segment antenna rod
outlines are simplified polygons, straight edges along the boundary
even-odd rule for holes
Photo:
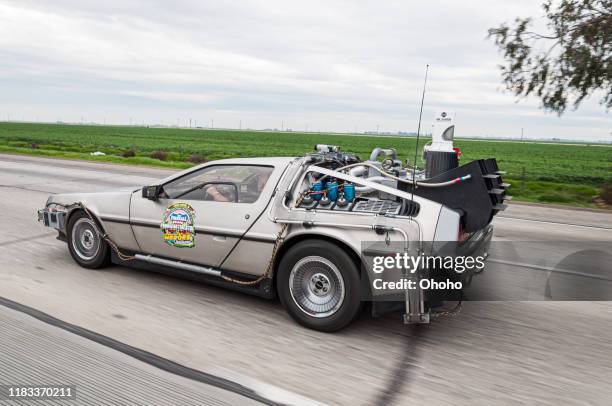
[[[418,151],[419,141],[423,109],[426,87],[428,72],[429,64],[427,64],[426,67],[422,96],[420,108],[418,125],[416,141],[414,162],[413,167],[413,180],[412,178],[413,184],[412,195],[411,200],[414,201],[414,191],[417,187],[416,182],[416,174]]]

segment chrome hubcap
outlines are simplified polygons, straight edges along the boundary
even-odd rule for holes
[[[76,221],[73,227],[71,239],[74,250],[78,257],[86,261],[92,260],[97,255],[100,248],[100,240],[95,227],[91,219],[87,218],[81,218]]]
[[[290,292],[293,300],[302,311],[311,316],[319,318],[328,317],[336,313],[341,306],[343,302],[345,294],[345,288],[342,276],[338,268],[330,261],[325,258],[318,256],[310,256],[304,258],[297,262],[291,271],[289,281]]]
[[[91,230],[87,229],[82,233],[81,238],[81,243],[85,249],[91,250],[93,247],[95,242],[95,238],[93,233]]]
[[[310,288],[315,295],[320,296],[324,296],[329,291],[331,283],[328,278],[324,274],[320,273],[316,273],[311,277],[310,284]]]

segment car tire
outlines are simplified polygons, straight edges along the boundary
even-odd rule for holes
[[[313,239],[299,242],[288,250],[280,260],[277,277],[277,291],[281,302],[292,318],[302,325],[315,330],[326,332],[336,331],[346,326],[360,313],[362,306],[360,291],[360,276],[358,266],[350,255],[343,249],[337,245],[327,241]]]
[[[99,227],[85,212],[80,211],[70,216],[67,226],[67,240],[70,253],[74,260],[81,266],[85,268],[94,269],[102,268],[110,263],[110,250],[108,244],[101,237],[98,231]]]

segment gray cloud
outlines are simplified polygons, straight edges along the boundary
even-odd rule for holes
[[[502,91],[496,67],[501,61],[493,45],[485,39],[487,28],[520,15],[540,15],[539,5],[535,1],[494,2],[318,1],[298,2],[274,0],[217,2],[209,1],[149,1],[93,2],[58,0],[51,2],[25,0],[0,2],[0,115],[11,114],[14,118],[77,121],[83,116],[86,120],[125,123],[132,117],[136,122],[174,123],[192,118],[204,124],[214,117],[216,126],[236,127],[241,119],[244,127],[260,128],[284,126],[302,130],[308,122],[310,130],[361,131],[377,128],[388,131],[415,130],[424,66],[431,65],[425,116],[428,121],[439,107],[456,110],[459,135],[517,135],[524,126],[530,136],[608,139],[610,132],[609,117],[595,101],[589,101],[578,111],[569,113],[561,119],[541,111],[536,100],[516,102],[513,96]]]

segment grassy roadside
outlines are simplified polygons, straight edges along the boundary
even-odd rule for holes
[[[600,192],[599,188],[588,185],[581,185],[536,181],[525,181],[518,179],[508,178],[504,178],[505,182],[510,183],[509,194],[512,195],[514,200],[521,201],[539,203],[547,203],[567,205],[579,207],[598,208],[592,201]]]
[[[366,159],[373,147],[396,148],[400,158],[414,157],[415,137],[386,137],[307,133],[283,133],[251,131],[99,126],[19,123],[0,123],[0,152],[103,162],[183,169],[202,161],[236,157],[265,156],[299,156],[312,149],[313,145],[319,143],[340,145]],[[561,145],[551,144],[458,139],[455,144],[463,150],[462,164],[478,158],[497,157],[500,168],[508,173],[503,180],[512,184],[509,192],[518,201],[562,204],[583,207],[597,207],[593,202],[593,198],[601,194],[601,185],[612,182],[612,148],[608,147],[565,144]],[[92,151],[103,151],[106,156],[91,156]],[[423,138],[421,145],[429,141]]]
[[[126,158],[119,156],[110,155],[100,156],[93,156],[88,153],[80,152],[73,152],[49,149],[36,149],[15,147],[0,145],[0,153],[16,154],[25,155],[57,158],[83,160],[107,163],[114,163],[126,165],[144,166],[155,167],[184,169],[193,166],[191,163],[179,161],[163,161],[148,157],[136,157]]]

